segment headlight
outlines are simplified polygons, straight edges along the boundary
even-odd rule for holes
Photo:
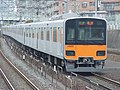
[[[69,56],[75,56],[75,51],[66,51],[66,55]]]
[[[97,51],[96,54],[98,56],[105,56],[105,51]]]

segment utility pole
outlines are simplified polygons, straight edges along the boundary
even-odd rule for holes
[[[97,12],[98,4],[98,0],[95,0],[95,16],[97,16]]]
[[[101,6],[101,0],[95,0],[95,16],[97,16],[97,11],[99,11]]]
[[[77,9],[76,0],[74,0],[74,12],[76,13],[77,12],[76,7]]]
[[[68,13],[68,0],[64,0],[65,8],[64,12],[65,10],[65,13]]]

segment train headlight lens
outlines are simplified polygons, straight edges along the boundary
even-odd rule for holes
[[[69,56],[75,56],[75,51],[66,51],[66,55]]]
[[[96,55],[99,56],[105,56],[105,51],[97,51]]]

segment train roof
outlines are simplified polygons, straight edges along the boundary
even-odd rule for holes
[[[67,21],[68,20],[73,19],[86,18],[99,19],[105,20],[107,22],[105,18],[95,17],[70,17],[70,18],[59,20],[54,20],[48,21],[50,20],[46,21],[38,22],[27,23],[14,25],[6,26],[2,26],[5,27],[12,27],[16,26],[14,27],[18,26],[22,26],[20,25],[25,26],[34,25],[41,24],[45,24],[50,23],[48,24],[53,23],[57,23],[61,22],[62,23]]]
[[[65,20],[73,19],[77,18],[75,19],[83,18],[87,18],[98,19],[107,20],[105,18],[97,17],[70,17],[72,18],[68,18]]]

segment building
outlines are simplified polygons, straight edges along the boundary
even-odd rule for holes
[[[66,1],[65,3],[66,0],[63,0],[60,1],[58,0],[57,6],[56,4],[54,11],[52,12],[55,14],[60,14],[71,11],[74,12],[78,13],[78,14],[82,12],[89,12],[93,11],[91,12],[95,11],[95,6],[96,8],[95,1],[97,0],[67,0],[67,2],[68,2],[67,5],[66,5]],[[97,10],[102,11],[103,11],[107,12],[107,16],[106,17],[108,21],[113,22],[113,21],[116,22],[120,22],[120,21],[117,20],[120,20],[120,0],[98,0],[98,6]],[[66,7],[64,6],[66,6],[68,6]],[[66,8],[68,9],[65,9]],[[68,11],[65,11],[66,10]]]
[[[19,19],[16,14],[16,5],[15,0],[0,0],[0,26],[8,24],[12,24],[18,22],[19,20]]]
[[[96,4],[95,2],[96,0],[4,0],[6,1],[2,2],[1,1],[2,5],[0,5],[2,12],[3,11],[5,12],[3,16],[3,14],[0,14],[0,18],[3,19],[10,17],[11,18],[15,17],[16,18],[19,20],[32,20],[30,19],[37,21],[41,21],[49,18],[53,16],[53,15],[57,15],[69,12],[74,12],[80,14],[82,13],[84,16],[84,14],[88,14],[90,15],[95,13],[93,13],[96,9]],[[97,0],[98,1],[98,8],[97,8],[100,13],[103,11],[106,12],[107,16],[106,17],[109,22],[116,22],[120,23],[120,0]],[[9,4],[7,5],[1,6],[7,2]],[[12,8],[8,10],[6,9],[5,8],[9,5],[8,9],[9,8]],[[5,7],[4,10],[2,10],[3,7]],[[6,13],[5,10],[6,10],[7,10]],[[4,16],[6,17],[3,17]]]

